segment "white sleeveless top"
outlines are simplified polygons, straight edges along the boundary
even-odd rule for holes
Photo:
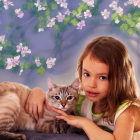
[[[92,108],[93,102],[92,102],[87,98],[85,96],[84,100],[80,100],[82,101],[81,103],[81,107],[80,105],[79,107],[80,103],[79,101],[78,108],[76,108],[77,112],[78,110],[80,111],[79,114],[80,115],[89,119],[93,121],[94,123],[95,121],[95,124],[105,130],[109,130],[114,131],[115,125],[115,123],[120,114],[132,103],[128,102],[130,103],[127,102],[121,105],[118,110],[114,118],[114,122],[113,122],[109,124],[107,123],[109,122],[104,121],[102,117],[101,118],[102,114],[93,114],[92,112]],[[132,140],[140,140],[140,131],[136,132],[135,133],[134,131]],[[138,104],[134,103],[132,104],[138,106]]]

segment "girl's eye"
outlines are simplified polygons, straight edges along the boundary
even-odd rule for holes
[[[69,96],[68,95],[67,100],[71,100],[73,97],[74,96]]]
[[[105,76],[101,76],[100,79],[103,80],[107,79]]]
[[[91,76],[87,73],[85,73],[83,74],[87,77]]]
[[[59,96],[55,96],[55,99],[60,100],[60,97]]]

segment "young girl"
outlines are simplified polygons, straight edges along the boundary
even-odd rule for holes
[[[77,68],[82,89],[85,95],[79,95],[79,100],[76,107],[77,113],[81,116],[76,116],[68,115],[63,111],[52,108],[51,109],[61,114],[60,116],[56,116],[57,119],[63,119],[69,124],[84,130],[90,140],[140,140],[140,96],[138,86],[135,78],[133,65],[129,58],[127,50],[123,44],[119,41],[113,38],[104,36],[93,39],[90,43],[89,42],[80,57],[78,63],[78,70]],[[26,111],[30,114],[34,116],[38,120],[38,113],[41,118],[42,116],[43,104],[45,101],[45,93],[39,88],[34,88],[31,92],[26,105]],[[113,131],[113,134],[110,133],[104,130],[108,129]]]

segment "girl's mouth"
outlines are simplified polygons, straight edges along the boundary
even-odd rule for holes
[[[91,92],[92,91],[87,91],[87,96],[95,97],[98,96],[99,93]]]

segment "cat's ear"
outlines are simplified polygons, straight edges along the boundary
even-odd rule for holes
[[[79,87],[79,82],[80,84],[79,79],[80,78],[76,78],[71,85],[72,87],[73,88],[78,91]]]
[[[57,86],[50,80],[52,79],[48,79],[48,86],[49,90],[53,91],[52,90]]]

